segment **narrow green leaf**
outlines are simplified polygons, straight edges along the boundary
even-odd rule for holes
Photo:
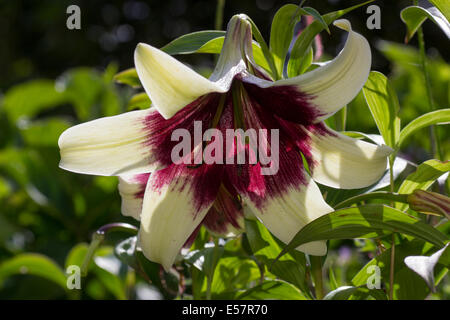
[[[226,33],[225,31],[211,30],[205,30],[186,34],[172,41],[160,49],[170,55],[183,54],[189,54],[197,52],[200,48],[210,41],[219,37],[223,37]]]
[[[269,66],[270,72],[271,75],[274,80],[278,80],[279,79],[274,61],[272,54],[271,54],[266,42],[263,37],[260,31],[254,22],[248,17],[247,18],[250,23],[252,27],[252,33],[255,39],[258,43],[261,48],[263,54],[266,61]]]
[[[52,260],[44,255],[32,253],[24,253],[16,256],[0,264],[0,284],[7,278],[12,275],[19,274],[28,274],[42,277],[54,282],[62,287],[62,288],[67,289],[66,284],[66,276],[63,270]]]
[[[407,33],[405,38],[405,42],[409,42],[423,22],[428,18],[441,28],[444,33],[450,38],[450,24],[438,9],[434,7],[427,8],[427,9],[417,6],[411,6],[402,10],[400,15],[402,20],[406,25],[407,29]]]
[[[387,145],[394,148],[395,147],[400,135],[400,119],[398,116],[399,108],[399,104],[397,96],[390,84],[386,76],[381,73],[372,71],[366,83],[363,88],[363,93],[368,106],[376,123],[380,133],[383,137]]]
[[[330,31],[327,23],[322,15],[315,9],[311,7],[305,7],[299,10],[305,14],[306,14],[310,15],[321,24],[324,29],[330,34]]]
[[[436,229],[414,217],[408,215],[396,209],[383,205],[363,205],[365,206],[354,207],[338,210],[315,219],[300,230],[278,256],[278,258],[282,256],[286,253],[302,244],[313,241],[335,239],[370,238],[378,237],[393,232],[397,232],[407,234],[431,243],[440,248],[444,246],[444,241],[448,240],[447,237]]]
[[[286,4],[277,11],[272,21],[270,37],[270,51],[273,57],[278,76],[280,79],[282,76],[283,68],[290,44],[294,35],[294,29],[301,16],[298,11],[299,7],[293,4]]]
[[[409,137],[418,130],[431,125],[448,124],[450,121],[450,109],[442,109],[434,111],[425,114],[413,120],[406,126],[401,130],[400,135],[398,142],[397,149],[401,147],[401,146],[406,140]]]
[[[295,42],[292,48],[291,55],[288,64],[288,76],[293,77],[297,76],[300,69],[301,62],[312,42],[317,34],[324,30],[324,25],[320,21],[316,20],[305,28]],[[371,0],[342,10],[335,11],[322,16],[324,22],[327,25],[331,24],[333,21],[354,10],[369,3],[375,0]]]
[[[142,92],[132,96],[128,103],[127,108],[128,110],[141,109],[145,109],[150,108],[152,103],[150,99],[146,93]]]
[[[418,189],[422,190],[426,190],[441,176],[446,173],[450,171],[450,161],[442,162],[438,160],[432,159],[421,164],[414,173],[410,174],[402,183],[399,188],[398,193],[403,194],[409,194]],[[403,211],[407,209],[408,205],[404,203],[397,203],[396,208]]]

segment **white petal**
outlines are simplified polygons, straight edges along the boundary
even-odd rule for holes
[[[210,208],[214,200],[207,196],[203,199],[200,207],[198,196],[195,191],[200,187],[199,183],[205,185],[206,180],[200,180],[187,170],[184,173],[179,171],[170,173],[170,177],[166,176],[167,170],[172,170],[173,166],[152,173],[148,181],[144,197],[143,207],[141,217],[141,224],[139,234],[139,242],[144,254],[149,260],[162,264],[165,270],[170,269],[178,253],[186,241],[203,219]],[[212,179],[212,176],[205,176],[204,179]]]
[[[126,216],[130,216],[136,219],[136,220],[140,220],[140,217],[142,209],[143,197],[149,175],[150,174],[142,174],[138,175],[128,175],[118,176],[119,180],[118,189],[121,196],[122,201],[121,206],[121,210],[122,214]]]
[[[257,217],[276,237],[285,243],[288,244],[300,229],[313,220],[323,215],[333,211],[333,210],[324,200],[318,187],[312,179],[305,173],[306,185],[302,185],[290,189],[280,197],[272,197],[264,201],[263,206],[258,208],[250,199],[246,199],[246,202]],[[327,253],[326,241],[315,241],[298,246],[297,250],[304,252],[308,254],[322,256]]]
[[[224,92],[224,89],[200,75],[191,69],[164,52],[147,44],[139,43],[136,48],[134,57],[136,69],[141,82],[146,92],[152,101],[153,106],[158,110],[163,117],[167,119],[171,117],[181,109],[199,97],[208,93],[215,92]]]
[[[371,54],[370,47],[366,39],[361,35],[352,31],[350,21],[343,19],[333,22],[336,26],[349,32],[349,34],[344,48],[335,59],[324,65],[314,70],[296,77],[288,79],[284,79],[273,82],[260,79],[250,75],[246,75],[244,81],[255,84],[263,88],[272,86],[289,85],[297,86],[298,90],[311,96],[311,103],[322,115],[317,118],[317,122],[321,121],[329,117],[351,101],[358,93],[366,82],[370,71],[371,63]]]
[[[312,170],[312,178],[319,183],[336,188],[347,189],[361,188],[369,186],[378,181],[386,170],[387,166],[387,157],[393,150],[387,146],[380,146],[349,137],[327,128],[330,134],[323,134],[315,132],[308,132],[311,139],[310,143],[312,156],[314,163]]]
[[[131,174],[150,172],[154,167],[151,160],[151,150],[145,146],[145,141],[148,134],[145,128],[145,117],[153,110],[141,110],[127,113],[117,116],[102,118],[85,123],[77,125],[68,129],[61,134],[58,143],[61,155],[60,167],[67,170],[80,173],[110,176],[108,175]]]
[[[229,90],[232,81],[236,75],[246,69],[241,46],[246,42],[252,43],[251,36],[251,26],[244,16],[236,15],[229,22],[223,47],[214,71],[209,80],[205,78],[164,52],[147,44],[139,43],[135,51],[134,59],[137,72],[143,86],[156,108],[164,118],[168,119],[191,102],[203,95],[214,92],[225,92]]]

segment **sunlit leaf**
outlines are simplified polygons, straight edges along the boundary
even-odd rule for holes
[[[152,103],[150,99],[147,94],[144,91],[143,93],[139,93],[135,95],[129,100],[127,108],[129,110],[142,109],[146,109],[150,107]]]
[[[293,38],[295,25],[300,21],[300,17],[299,6],[292,4],[286,4],[277,11],[272,21],[270,36],[270,51],[273,56],[278,75],[278,77],[282,77],[283,68],[290,44]]]
[[[398,116],[399,108],[399,104],[397,96],[395,92],[389,83],[388,79],[381,73],[373,71],[372,70],[366,83],[363,88],[363,93],[369,108],[380,132],[388,146],[395,147],[400,135],[400,119]]]
[[[446,124],[450,123],[450,109],[441,109],[439,110],[433,111],[425,114],[417,118],[412,121],[406,126],[401,130],[400,135],[398,142],[398,149],[405,141],[409,137],[418,130],[431,125]]]
[[[324,25],[320,21],[316,20],[306,27],[302,32],[293,45],[290,57],[287,68],[289,77],[293,77],[297,76],[300,69],[301,62],[312,42],[317,34],[324,30]],[[332,23],[333,21],[354,10],[369,3],[375,0],[371,0],[342,10],[340,10],[328,13],[322,16],[324,22],[328,25]]]
[[[172,41],[160,49],[170,55],[183,54],[188,54],[197,52],[200,48],[210,41],[217,38],[225,36],[225,31],[211,30],[204,31],[200,31],[186,34]]]
[[[436,229],[414,217],[407,215],[400,211],[384,205],[363,205],[365,206],[354,207],[338,210],[320,217],[314,220],[301,229],[279,255],[279,257],[302,244],[318,240],[341,239],[364,238],[369,238],[378,237],[391,232],[397,232],[407,234],[431,243],[440,248],[444,246],[444,241],[449,239]]]

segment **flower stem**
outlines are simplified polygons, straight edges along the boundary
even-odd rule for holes
[[[315,294],[317,300],[322,300],[324,296],[323,278],[322,265],[322,257],[318,256],[310,256],[311,266],[311,274],[314,282]]]
[[[431,83],[426,55],[425,48],[425,42],[422,27],[420,26],[417,31],[421,63],[422,71],[424,76],[426,92],[430,111],[436,110],[433,99],[431,88]],[[439,159],[443,159],[443,156],[437,132],[437,128],[435,125],[431,125],[429,130],[430,130],[431,145],[432,151],[433,156]],[[414,0],[414,5],[417,5],[417,1]]]
[[[395,233],[393,233],[392,236],[391,254],[390,259],[390,269],[389,288],[389,299],[392,300],[393,300],[394,279],[395,263]]]
[[[135,226],[125,223],[111,223],[101,227],[93,234],[91,242],[81,267],[81,275],[86,276],[88,271],[89,265],[93,257],[96,250],[101,244],[105,240],[106,234],[112,231],[122,231],[127,232],[133,234],[137,234],[137,229]]]
[[[218,30],[222,30],[223,24],[223,13],[225,4],[225,0],[217,0],[217,3],[215,17],[215,29]]]
[[[219,238],[217,237],[213,237],[214,240],[213,257],[211,270],[209,274],[207,274],[207,281],[206,296],[206,300],[211,300],[211,290],[212,282],[217,262],[219,255]]]

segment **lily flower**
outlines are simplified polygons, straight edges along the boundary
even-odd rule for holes
[[[155,47],[140,43],[135,50],[135,66],[142,85],[152,101],[152,108],[95,120],[69,128],[60,136],[61,168],[80,173],[119,176],[124,213],[140,219],[139,244],[148,259],[162,264],[166,270],[170,268],[179,251],[202,222],[214,229],[216,224],[226,231],[230,225],[239,230],[241,213],[238,203],[248,206],[257,218],[281,241],[288,243],[301,228],[311,221],[334,210],[325,201],[316,182],[336,188],[360,188],[373,184],[382,176],[387,166],[387,157],[392,150],[386,146],[379,146],[345,136],[328,128],[323,121],[351,101],[361,89],[369,75],[371,63],[371,52],[367,39],[353,31],[348,20],[337,20],[334,25],[348,32],[346,44],[337,57],[328,63],[308,73],[292,78],[273,81],[266,71],[255,63],[253,58],[251,25],[245,15],[236,15],[229,22],[225,39],[216,67],[208,80],[179,61]],[[278,171],[271,175],[262,174],[265,164],[258,158],[256,163],[203,163],[192,165],[172,161],[171,154],[178,141],[173,141],[171,133],[181,128],[193,134],[198,121],[206,129],[213,128],[223,133],[228,129],[266,129],[267,134],[262,142],[269,153],[276,151],[271,144],[272,128],[279,131]],[[326,255],[327,247],[323,240],[300,245],[297,249],[311,255]],[[192,140],[192,156],[205,147],[205,142]],[[223,157],[236,157],[239,147],[234,145],[231,153],[226,153]]]

